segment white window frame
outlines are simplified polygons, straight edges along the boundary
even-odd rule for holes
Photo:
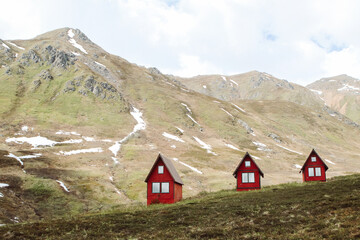
[[[153,182],[152,185],[152,193],[160,193],[161,189],[160,188],[160,182]],[[158,192],[155,192],[154,189],[155,189],[154,186],[157,185],[158,185]]]
[[[311,157],[311,162],[316,162],[316,157]]]
[[[321,167],[316,167],[315,170],[315,176],[318,176],[316,177],[321,176]]]
[[[250,161],[245,161],[245,167],[250,167],[251,165]]]
[[[162,182],[161,185],[161,193],[169,193],[170,191],[170,183],[168,182]],[[163,188],[164,185],[167,185],[167,191],[164,191]]]
[[[255,183],[255,173],[253,172],[243,172],[241,176],[242,178],[242,183]]]
[[[314,177],[315,176],[314,172],[314,168],[308,168],[308,176],[310,177]]]
[[[255,183],[255,173],[253,172],[252,172],[248,173],[249,184],[250,183]]]
[[[164,174],[164,166],[163,165],[159,165],[158,168],[158,174]]]

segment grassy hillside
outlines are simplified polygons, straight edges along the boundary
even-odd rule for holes
[[[99,211],[106,211],[122,204],[143,204],[146,200],[145,178],[159,152],[171,159],[184,182],[183,197],[191,197],[203,192],[210,192],[234,188],[235,183],[231,174],[245,153],[250,152],[267,177],[262,182],[263,186],[302,180],[298,170],[313,147],[330,164],[329,177],[359,172],[360,128],[335,117],[318,107],[309,107],[309,103],[317,104],[316,95],[309,91],[302,95],[304,89],[264,73],[253,72],[224,79],[214,75],[215,83],[223,84],[224,89],[236,89],[252,96],[250,100],[223,101],[188,89],[173,77],[164,75],[156,69],[142,67],[106,52],[92,42],[78,30],[66,28],[47,33],[31,40],[5,41],[11,48],[0,48],[0,134],[0,183],[10,184],[0,192],[5,196],[1,198],[0,224],[8,224],[17,221],[24,222]],[[40,136],[59,143],[54,146],[34,148],[30,144],[6,140],[20,137],[28,139]],[[131,115],[136,107],[142,114],[141,118],[146,126],[135,133],[131,132],[139,121]],[[74,32],[73,39],[86,50],[87,54],[70,43],[69,30]],[[9,153],[23,158],[23,166]],[[57,181],[62,181],[70,191],[65,191]],[[120,147],[116,154],[111,150],[115,145]],[[94,152],[83,152],[90,149],[101,149]],[[22,48],[12,46],[9,42],[13,42]],[[72,139],[73,143],[63,143]],[[33,156],[41,153],[41,157]]]
[[[122,238],[131,239],[200,239],[204,238],[219,239],[356,239],[360,237],[360,214],[360,175],[347,176],[334,178],[325,183],[308,183],[304,184],[294,183],[266,187],[259,191],[247,192],[223,191],[200,195],[173,205],[157,205],[146,208],[136,207],[99,214],[87,215],[70,218],[59,219],[47,222],[26,223],[0,227],[0,236],[4,239],[114,239]]]

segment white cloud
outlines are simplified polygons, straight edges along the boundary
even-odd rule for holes
[[[332,74],[344,73],[360,78],[360,33],[357,29],[360,21],[360,1],[352,0],[302,0],[294,1],[276,0],[272,1],[256,0],[117,0],[100,1],[98,0],[58,1],[37,0],[33,1],[21,0],[3,1],[1,9],[6,9],[0,16],[0,38],[10,39],[15,38],[28,38],[56,28],[68,26],[79,28],[96,43],[111,52],[138,64],[157,67],[163,72],[186,76],[216,73],[228,75],[254,70],[265,71],[278,77],[304,84]]]

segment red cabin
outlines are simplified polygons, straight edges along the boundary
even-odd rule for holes
[[[314,149],[313,149],[309,156],[308,157],[300,171],[303,175],[303,180],[304,182],[311,181],[321,181],[325,182],[326,180],[326,172],[328,169],[328,167]]]
[[[147,205],[158,203],[166,203],[168,204],[177,202],[182,199],[182,187],[183,183],[172,162],[161,154],[159,154],[145,181],[147,184]]]
[[[237,191],[245,191],[259,189],[261,188],[260,177],[264,177],[263,173],[252,158],[248,152],[247,151],[245,155],[237,167],[233,174],[234,177],[237,178]]]

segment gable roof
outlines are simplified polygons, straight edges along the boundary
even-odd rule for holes
[[[157,163],[160,159],[162,160],[169,172],[172,177],[176,183],[183,185],[183,183],[173,164],[172,165],[172,161],[167,158],[160,153],[159,154],[148,175],[145,180],[145,182],[147,182]]]
[[[264,174],[263,173],[256,163],[252,158],[248,152],[246,152],[246,153],[238,165],[233,174],[233,175],[236,179],[236,175],[238,174],[236,174],[243,161],[244,161],[247,156],[249,157],[258,169],[261,176],[264,177]]]
[[[310,156],[314,153],[315,153],[324,165],[325,167],[325,171],[329,170],[328,169],[328,167],[319,155],[315,150],[316,149],[313,149],[307,158],[300,171],[300,172],[304,170],[305,166],[308,161]]]

